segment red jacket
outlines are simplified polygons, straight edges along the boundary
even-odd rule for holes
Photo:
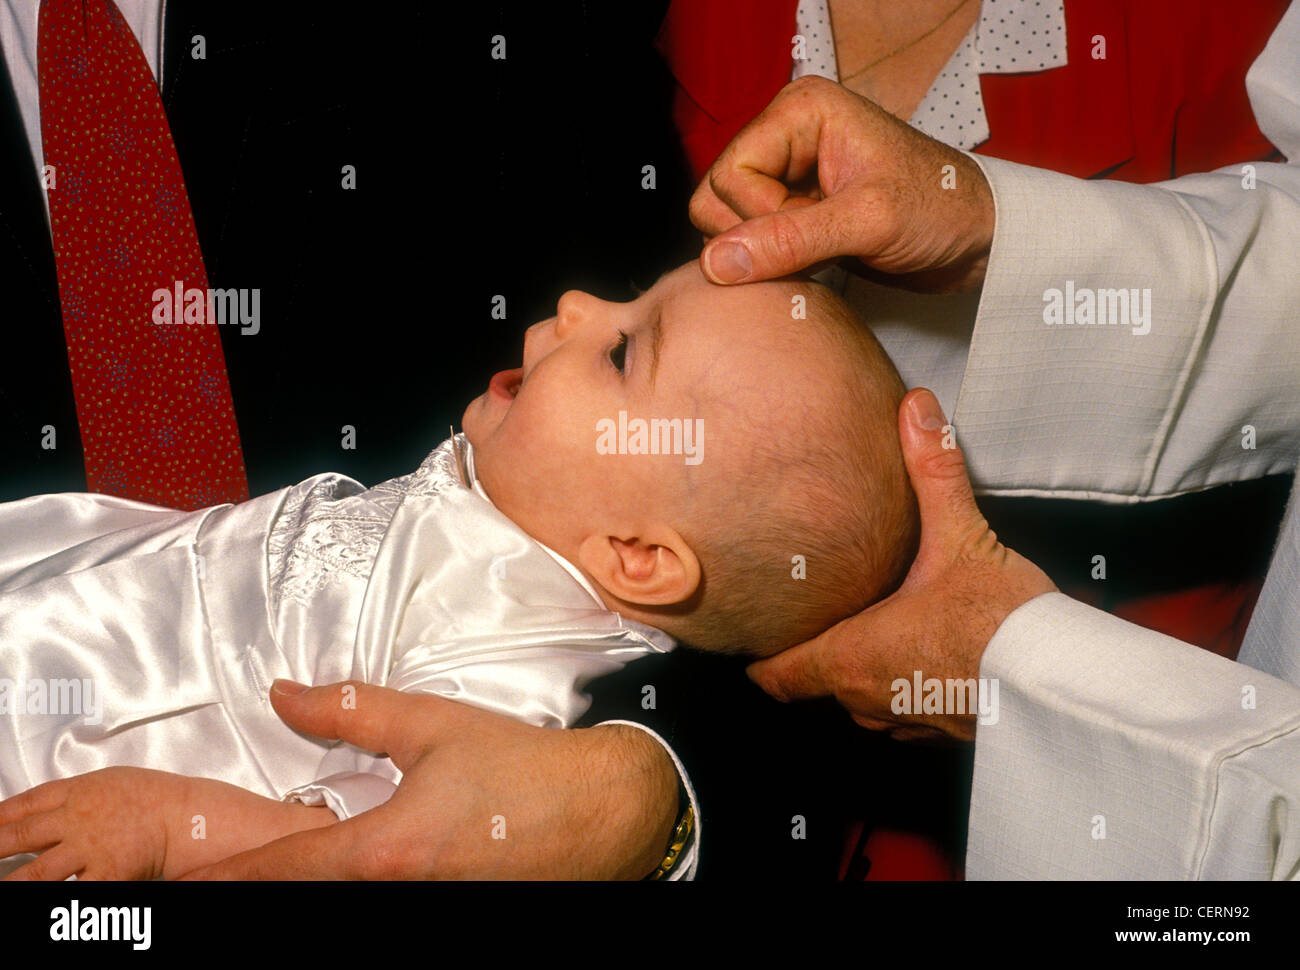
[[[1273,156],[1274,150],[1255,125],[1243,79],[1288,6],[1287,0],[1250,0],[1229,4],[1218,0],[1065,0],[1068,65],[1034,73],[981,75],[981,85],[991,137],[974,152],[1081,177],[1106,177],[1145,183]],[[797,0],[672,0],[656,42],[678,82],[673,113],[693,174],[697,180],[745,123],[758,114],[789,79]],[[1093,37],[1106,38],[1106,59],[1093,60]]]

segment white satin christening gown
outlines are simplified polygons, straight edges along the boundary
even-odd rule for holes
[[[91,494],[46,495],[0,505],[0,798],[38,784],[111,765],[132,765],[220,779],[271,797],[325,804],[344,818],[387,800],[401,775],[391,762],[346,744],[306,738],[281,723],[267,700],[273,678],[323,685],[347,679],[451,697],[541,726],[568,726],[588,708],[584,684],[645,654],[673,649],[671,637],[606,610],[580,572],[498,512],[474,478],[472,449],[460,434],[438,446],[416,472],[369,489],[331,473],[244,503],[187,513]]]

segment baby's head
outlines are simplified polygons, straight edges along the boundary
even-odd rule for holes
[[[897,410],[905,389],[891,362],[858,316],[823,286],[793,279],[725,288],[709,283],[692,262],[670,273],[632,303],[609,303],[575,290],[562,295],[554,318],[528,328],[522,369],[498,375],[462,418],[479,479],[494,503],[523,529],[576,564],[599,590],[608,607],[703,649],[767,655],[811,637],[894,590],[914,556],[920,525],[898,444]]]

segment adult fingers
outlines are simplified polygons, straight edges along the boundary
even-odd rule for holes
[[[799,272],[813,265],[855,251],[854,223],[843,196],[833,196],[819,201],[793,202],[779,211],[749,219],[713,238],[706,246],[701,256],[701,269],[713,283],[729,284],[779,278]]]
[[[707,237],[719,235],[743,221],[741,216],[715,194],[709,181],[706,177],[695,190],[688,204],[688,211],[691,223]]]
[[[716,197],[738,215],[745,218],[777,211],[790,193],[790,186],[810,182],[817,170],[819,141],[822,128],[822,87],[837,90],[838,86],[818,80],[789,85],[755,118],[744,127],[715,160],[704,179]]]
[[[775,205],[769,205],[759,210],[747,210],[742,214],[718,196],[707,176],[697,187],[689,201],[688,210],[691,221],[707,239],[718,235],[741,223],[746,218],[762,215],[772,211],[786,211],[815,203],[821,199],[820,191],[812,190],[807,194],[773,193],[773,198],[779,198]]]

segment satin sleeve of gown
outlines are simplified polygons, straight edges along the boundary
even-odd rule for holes
[[[670,637],[606,611],[573,568],[510,522],[472,482],[470,446],[458,435],[435,450],[417,472],[367,490],[341,475],[323,475],[243,504],[184,513],[98,495],[49,495],[0,505],[0,798],[35,785],[112,765],[132,765],[224,780],[267,796],[328,805],[341,819],[375,806],[390,796],[401,775],[390,761],[340,742],[308,738],[283,725],[268,703],[269,685],[276,677],[321,684],[353,679],[399,689],[436,693],[542,726],[567,727],[587,709],[586,683],[640,656],[673,648]]]

